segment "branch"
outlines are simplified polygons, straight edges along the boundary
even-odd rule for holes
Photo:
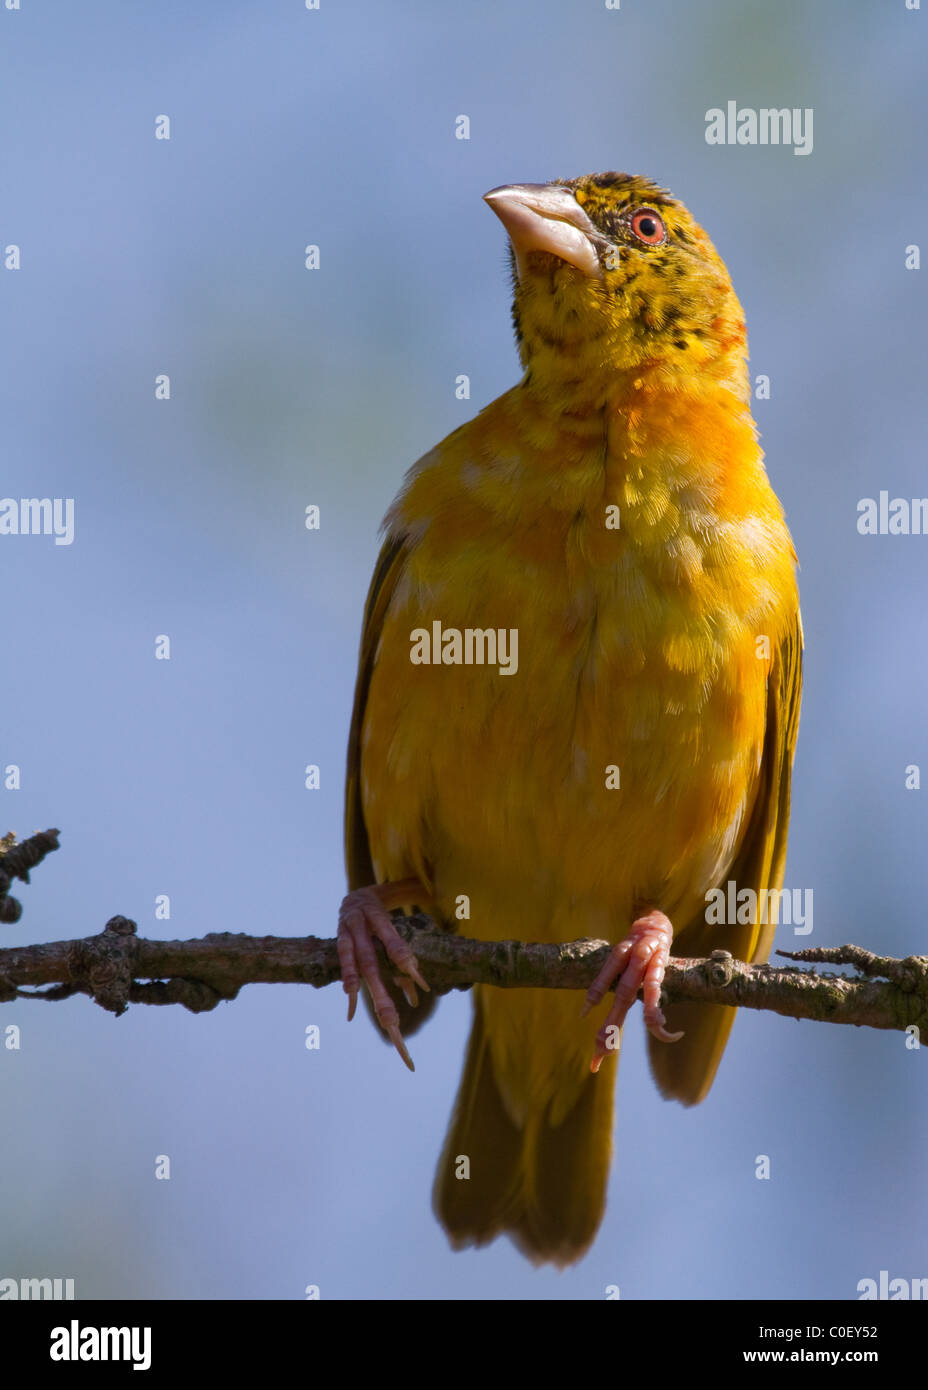
[[[28,997],[56,1001],[82,992],[118,1016],[132,1003],[181,1004],[193,1012],[205,1012],[236,996],[243,984],[303,983],[319,989],[341,980],[335,939],[214,933],[187,942],[139,939],[134,921],[119,916],[111,918],[99,936],[0,950],[0,1003]],[[777,965],[751,965],[736,960],[725,950],[704,959],[672,958],[665,972],[664,991],[667,1002],[711,1003],[765,1010],[795,1018],[902,1031],[915,1025],[928,1036],[928,957],[884,958],[854,945],[776,953],[793,960],[854,966],[857,977]],[[606,961],[609,943],[586,939],[560,944],[479,941],[449,934],[422,913],[393,917],[398,930],[411,945],[435,994],[482,984],[503,988],[548,988],[585,990]],[[28,880],[28,870],[57,845],[57,831],[47,831],[16,847],[9,844],[0,860],[0,885],[15,876]]]
[[[12,924],[18,921],[22,913],[22,907],[18,900],[8,896],[12,881],[15,877],[29,884],[29,871],[41,863],[47,854],[59,848],[58,837],[60,832],[55,828],[38,833],[20,844],[16,843],[15,835],[11,833],[0,838],[0,923]]]

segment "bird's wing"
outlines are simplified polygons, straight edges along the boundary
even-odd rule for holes
[[[782,886],[786,856],[790,807],[791,773],[797,738],[801,696],[803,638],[801,617],[797,608],[795,624],[776,652],[768,677],[767,717],[759,787],[748,827],[728,876],[740,888],[749,887],[759,895],[763,890],[779,890]],[[740,929],[749,935],[741,947],[740,958],[749,961],[766,961],[772,947],[776,926],[776,921]],[[732,949],[717,943],[712,949]]]
[[[368,592],[364,614],[353,710],[348,742],[345,807],[345,855],[349,890],[375,883],[375,878],[361,796],[361,737],[367,698],[385,617],[405,562],[403,539],[388,537],[381,549]]]
[[[362,733],[369,687],[376,660],[385,617],[406,562],[405,544],[402,538],[388,536],[382,547],[373,575],[365,606],[353,710],[348,742],[345,801],[345,854],[349,890],[377,882],[364,815],[361,788],[361,761]],[[437,1001],[437,994],[420,995],[418,1005],[412,1008],[401,991],[388,976],[384,984],[397,1009],[401,1034],[408,1036],[417,1030],[432,1012]],[[365,989],[365,1002],[370,1010],[370,999]]]
[[[734,860],[726,877],[740,889],[753,889],[759,903],[766,902],[766,892],[781,889],[785,865],[790,805],[791,772],[799,721],[803,640],[801,618],[797,607],[796,622],[773,656],[768,674],[766,726],[758,786],[749,820]],[[669,1030],[683,1029],[685,1037],[673,1046],[649,1038],[651,1069],[663,1094],[691,1105],[702,1100],[711,1085],[735,1017],[735,1010],[726,1006],[677,1004],[666,1009]],[[708,924],[703,910],[675,938],[674,955],[702,957],[718,949],[729,950],[738,960],[767,961],[776,929],[776,912],[770,922]]]

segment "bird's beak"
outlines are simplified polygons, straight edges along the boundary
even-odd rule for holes
[[[603,272],[591,238],[598,233],[569,188],[554,184],[516,184],[495,188],[484,195],[484,199],[501,220],[509,235],[515,254],[520,279],[524,277],[526,255],[532,251],[542,251],[555,256],[593,278],[603,278]]]

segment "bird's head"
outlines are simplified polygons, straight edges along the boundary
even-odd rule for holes
[[[612,172],[543,184],[506,185],[492,190],[484,196],[509,233],[514,284],[513,315],[520,354],[528,379],[563,397],[607,398],[618,377],[642,376],[667,389],[700,389],[700,384],[723,384],[747,401],[746,338],[742,312],[725,266],[708,237],[680,202],[648,179]]]

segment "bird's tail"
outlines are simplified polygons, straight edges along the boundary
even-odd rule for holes
[[[434,1186],[433,1205],[455,1248],[484,1244],[506,1232],[533,1263],[569,1264],[580,1258],[593,1240],[603,1215],[612,1151],[612,1127],[615,1055],[607,1056],[598,1075],[586,1074],[572,1082],[576,1097],[564,1114],[564,1087],[555,1096],[527,1103],[520,1124],[514,1121],[495,1072],[485,1017],[486,1006],[480,989],[474,991],[475,1013],[461,1085]],[[543,994],[542,1009],[563,1008],[568,1000],[546,991],[524,991],[519,994]],[[531,1029],[523,1039],[528,1050],[538,1033]],[[569,997],[573,1015],[577,1013],[575,996]]]

